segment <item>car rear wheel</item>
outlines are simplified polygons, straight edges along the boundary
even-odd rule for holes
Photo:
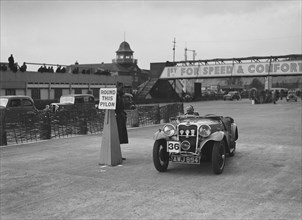
[[[225,165],[226,155],[225,146],[225,142],[223,141],[219,141],[221,142],[215,142],[213,146],[212,157],[212,168],[214,173],[217,174],[221,174],[223,171]]]
[[[165,172],[167,169],[169,162],[169,155],[167,151],[166,142],[166,140],[156,140],[153,147],[153,162],[156,169],[160,172]]]

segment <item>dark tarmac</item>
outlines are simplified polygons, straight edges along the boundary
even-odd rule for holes
[[[233,117],[239,128],[236,156],[227,158],[225,170],[221,175],[213,175],[210,163],[204,162],[199,165],[170,164],[167,172],[161,174],[155,170],[152,160],[153,133],[162,125],[128,129],[130,144],[120,146],[124,157],[128,158],[122,164],[114,167],[98,165],[102,136],[98,135],[89,135],[10,146],[0,148],[1,152],[1,168],[0,172],[1,182],[1,220],[10,219],[35,219],[39,220],[48,219],[301,219],[302,201],[301,112],[301,100],[294,102],[279,101],[276,105],[272,104],[252,105],[250,100],[245,99],[238,101],[215,101],[184,103],[184,105],[193,104],[196,110],[202,115],[210,113]]]

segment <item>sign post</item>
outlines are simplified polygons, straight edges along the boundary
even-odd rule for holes
[[[99,165],[108,165],[115,166],[122,163],[122,157],[120,145],[116,119],[115,114],[116,102],[117,88],[100,88],[100,98],[98,108],[101,109],[105,109],[105,115],[102,140],[100,154],[100,158]]]

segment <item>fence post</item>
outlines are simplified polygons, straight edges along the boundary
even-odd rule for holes
[[[80,128],[79,134],[87,134],[88,132],[87,121],[85,117],[82,119],[80,119],[80,124],[79,122]]]
[[[85,108],[78,110],[79,120],[80,120],[79,123],[80,129],[79,134],[85,134],[85,136],[88,132],[88,120],[89,110]]]
[[[156,120],[154,124],[159,124],[160,122],[160,116],[161,118],[160,112],[160,108],[159,103],[156,107]]]
[[[40,139],[42,140],[51,139],[51,130],[50,115],[49,111],[47,111],[42,113],[42,118],[40,124]]]
[[[4,146],[7,145],[7,138],[6,129],[5,114],[5,109],[2,109],[0,112],[0,146]]]

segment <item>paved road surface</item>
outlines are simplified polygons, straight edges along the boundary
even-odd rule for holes
[[[248,99],[239,101],[220,101],[198,102],[192,103],[200,114],[214,113],[219,115],[232,116],[239,127],[239,139],[237,143],[237,151],[235,156],[227,159],[227,164],[222,175],[213,175],[210,163],[204,162],[199,166],[193,165],[170,164],[166,173],[160,173],[155,170],[152,161],[152,135],[160,126],[133,129],[129,130],[130,144],[121,146],[123,155],[128,159],[121,165],[113,167],[98,165],[99,153],[101,145],[101,135],[81,136],[63,139],[57,139],[35,143],[5,147],[1,149],[1,216],[1,220],[10,219],[194,219],[301,219],[301,187],[302,183],[301,172],[301,101],[289,103],[285,101],[280,101],[276,104],[252,105]]]

